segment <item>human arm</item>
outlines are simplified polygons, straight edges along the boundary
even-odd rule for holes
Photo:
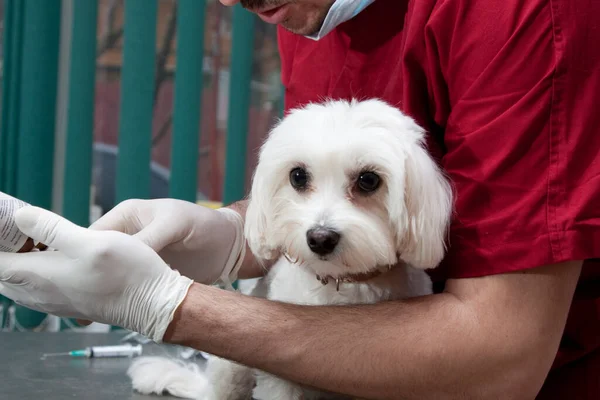
[[[581,267],[581,262],[569,262],[503,275],[449,281],[445,293],[401,301],[362,306],[299,306],[246,297],[214,288],[194,284],[165,335],[165,341],[197,348],[307,385],[370,399],[426,399],[505,398],[533,399],[542,384],[555,356]]]
[[[193,279],[198,282],[210,284],[216,282],[230,284],[237,279],[247,279],[262,276],[270,264],[266,262],[259,263],[249,250],[243,236],[243,222],[248,202],[243,200],[226,207],[233,212],[228,213],[224,210],[217,211],[189,202],[172,199],[141,200],[131,199],[119,204],[91,226],[91,230],[106,231],[115,231],[134,236],[155,251],[173,268],[177,270],[183,275]],[[79,325],[88,325],[93,321],[78,319]]]
[[[54,213],[37,207],[27,206],[15,211],[14,219],[17,226],[22,233],[38,242],[44,243],[52,250],[23,253],[12,253],[0,252],[0,294],[25,307],[52,315],[119,326],[138,332],[156,341],[161,341],[175,311],[187,293],[193,281],[172,269],[147,245],[134,236],[114,231],[93,231],[76,225]]]
[[[246,297],[209,286],[195,284],[171,269],[146,245],[135,237],[116,232],[101,232],[80,228],[52,213],[27,206],[16,214],[17,225],[28,236],[46,243],[57,251],[22,254],[0,254],[0,293],[27,307],[64,317],[85,318],[134,330],[160,341],[183,344],[245,363],[302,383],[370,398],[441,398],[460,398],[478,395],[526,398],[533,397],[551,364],[562,331],[581,263],[565,263],[512,274],[449,281],[445,293],[405,301],[366,306],[299,306]]]

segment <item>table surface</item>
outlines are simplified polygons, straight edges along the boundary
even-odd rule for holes
[[[82,359],[66,357],[52,357],[42,360],[42,354],[47,353],[63,352],[88,346],[107,345],[119,345],[124,333],[72,333],[68,332],[52,333],[0,333],[0,400],[53,400],[74,399],[97,400],[122,400],[176,399],[170,396],[144,396],[133,391],[126,371],[131,362],[130,358],[116,358]],[[178,350],[175,346],[157,345],[153,343],[143,346],[143,355],[176,355]]]

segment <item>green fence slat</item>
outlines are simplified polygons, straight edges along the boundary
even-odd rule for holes
[[[18,132],[16,182],[16,196],[22,200],[47,209],[52,209],[55,122],[61,13],[61,0],[23,0],[23,26],[20,89],[18,113]],[[18,323],[28,329],[38,325],[46,315],[17,306]]]
[[[90,190],[92,177],[93,137],[95,89],[96,49],[96,41],[98,10],[98,0],[73,1],[71,24],[71,33],[66,137],[62,212],[64,217],[77,224],[83,226],[89,226],[90,204]],[[70,328],[65,319],[61,319],[60,330],[66,330]],[[78,325],[75,319],[69,319],[70,325]]]
[[[22,36],[23,5],[21,1],[5,0],[4,5],[3,69],[2,86],[2,119],[0,137],[0,191],[15,195],[16,161],[18,127],[19,85],[21,62]],[[13,302],[0,294],[0,304],[2,304],[2,314],[0,318],[4,326],[8,315],[8,308]]]
[[[153,98],[155,71],[156,26],[157,20],[157,0],[125,0],[123,64],[121,78],[121,97],[119,129],[119,149],[117,161],[116,194],[118,202],[131,198],[148,198],[150,194],[150,174]]]
[[[63,197],[63,216],[76,224],[84,226],[89,226],[90,204],[90,192],[92,172],[92,159],[96,57],[96,35],[98,11],[98,0],[93,0],[73,1],[70,53],[68,101],[65,163]]]
[[[18,324],[19,328],[23,328],[27,330],[32,330],[39,326],[47,318],[47,314],[42,313],[35,311],[29,309],[18,305],[16,305],[15,310],[15,318]]]
[[[11,300],[5,297],[0,295],[0,329],[6,328],[6,324],[8,316],[8,309],[10,305],[12,302]]]
[[[179,0],[177,19],[177,62],[175,76],[175,90],[171,163],[171,173],[169,189],[170,197],[195,202],[197,198],[198,163],[200,136],[199,130],[201,117],[201,98],[202,94],[205,18],[206,0]]]
[[[223,203],[228,204],[243,198],[245,194],[245,176],[247,152],[247,136],[248,130],[252,72],[254,41],[254,34],[255,16],[237,4],[233,9],[232,38],[229,97],[227,142]]]
[[[286,89],[282,82],[280,88],[280,97],[278,107],[278,115],[281,120],[284,117],[285,113],[285,97]]]
[[[11,118],[8,122],[6,165],[6,192],[12,195],[17,195],[17,171],[19,126],[21,101],[21,86],[23,47],[24,1],[13,1],[13,28],[10,34],[12,41],[11,47],[13,56],[10,62],[11,75],[9,85],[10,99],[11,104],[7,107],[10,111],[6,118]]]
[[[4,0],[3,4],[4,20],[3,52],[2,87],[2,107],[0,131],[0,191],[5,191],[5,180],[7,144],[7,116],[10,115],[9,110],[5,109],[11,104],[9,92],[10,74],[10,61],[12,57],[11,53],[12,49],[11,42],[11,33],[13,29],[13,13],[14,3],[8,0]]]
[[[19,121],[21,66],[23,42],[23,23],[24,1],[5,0],[5,9],[4,48],[3,73],[2,126],[2,142],[3,148],[0,154],[2,166],[2,191],[12,195],[16,195],[16,181]]]
[[[56,104],[59,48],[61,0],[24,0],[23,41],[19,117],[18,153],[16,192],[17,197],[25,201],[50,210],[52,206],[53,168],[54,162],[54,139]]]

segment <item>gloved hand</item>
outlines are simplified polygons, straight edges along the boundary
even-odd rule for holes
[[[152,249],[137,238],[120,232],[90,230],[77,226],[55,214],[37,207],[27,206],[15,212],[15,222],[21,231],[35,240],[46,244],[55,251],[23,253],[0,253],[0,293],[21,305],[39,311],[63,317],[86,319],[123,327],[140,333],[160,343],[177,307],[185,297],[193,281],[170,268]]]
[[[89,227],[95,230],[114,230],[134,235],[152,248],[173,268],[196,281],[207,284],[214,284],[219,280],[227,286],[237,279],[237,274],[245,255],[245,240],[243,232],[243,218],[236,212],[226,208],[215,210],[184,201],[171,199],[158,199],[154,200],[129,200],[122,202]]]

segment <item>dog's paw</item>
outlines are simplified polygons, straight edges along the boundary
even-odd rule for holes
[[[181,361],[162,357],[140,357],[133,361],[127,372],[132,382],[133,389],[138,392],[144,394],[153,394],[162,395],[166,393],[178,397],[192,399],[201,399],[207,397],[208,392],[210,391],[208,381],[198,366],[193,363],[185,363]]]

